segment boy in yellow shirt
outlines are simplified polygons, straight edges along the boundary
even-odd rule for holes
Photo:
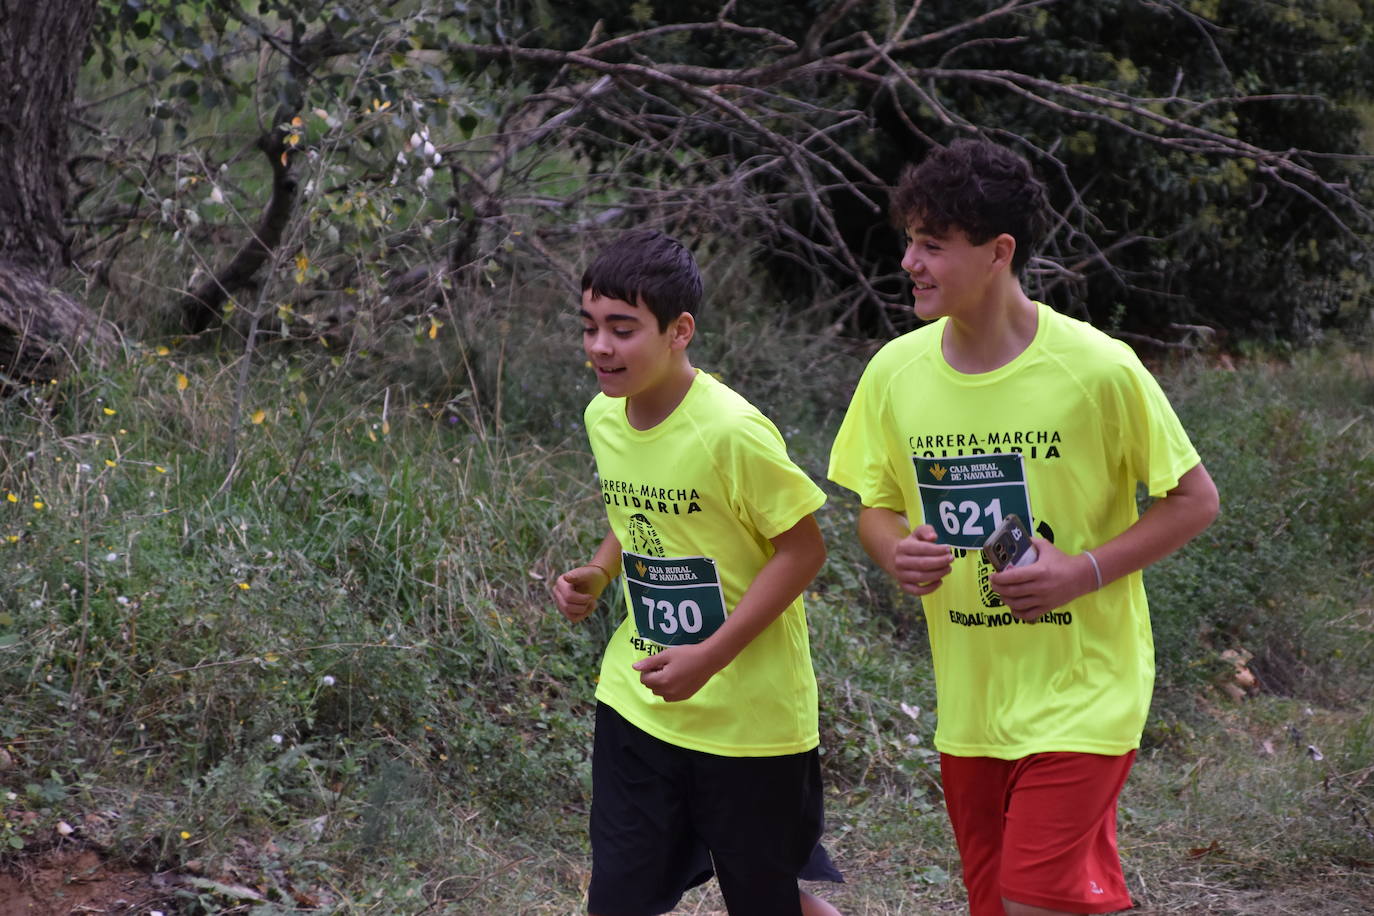
[[[610,582],[622,574],[627,613],[606,649],[596,692],[589,912],[597,916],[647,916],[672,910],[685,890],[715,876],[732,914],[837,914],[831,906],[798,888],[798,878],[841,880],[819,843],[823,822],[816,690],[801,594],[826,558],[822,535],[812,514],[825,501],[822,491],[790,461],[777,428],[742,397],[691,365],[686,352],[700,313],[702,285],[694,260],[678,242],[658,232],[636,230],[620,237],[597,257],[582,277],[583,345],[603,391],[586,407],[585,420],[610,529],[590,562],[560,575],[553,590],[558,609],[572,622],[584,620]]]
[[[904,172],[893,198],[893,217],[909,238],[902,265],[912,280],[915,315],[931,323],[886,344],[865,369],[833,446],[829,476],[862,499],[857,533],[868,554],[909,593],[922,597],[936,678],[942,778],[973,916],[1109,912],[1131,907],[1116,847],[1116,805],[1146,720],[1154,672],[1152,640],[1141,570],[1176,550],[1208,526],[1219,511],[1216,489],[1157,383],[1124,344],[1026,297],[1017,276],[1049,225],[1045,190],[1022,157],[985,141],[959,140]],[[979,550],[993,529],[1011,513],[1028,524],[1037,558],[1027,565],[994,571]],[[1136,511],[1137,482],[1155,498],[1143,515]]]

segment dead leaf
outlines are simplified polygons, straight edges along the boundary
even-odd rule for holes
[[[1204,847],[1195,847],[1188,850],[1188,856],[1192,858],[1200,858],[1208,855],[1221,853],[1225,851],[1218,841],[1213,840],[1211,843]]]

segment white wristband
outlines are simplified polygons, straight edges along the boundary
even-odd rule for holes
[[[1102,576],[1099,564],[1097,560],[1090,550],[1084,550],[1083,554],[1088,557],[1093,567],[1096,580],[1096,590],[1100,590],[1103,586]]]

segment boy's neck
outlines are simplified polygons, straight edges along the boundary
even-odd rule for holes
[[[696,371],[683,352],[660,382],[641,392],[627,398],[626,417],[631,427],[641,431],[650,429],[665,421],[685,398],[695,379]]]
[[[942,338],[942,354],[951,367],[964,374],[980,374],[990,372],[1009,363],[1026,350],[1034,338],[1038,327],[1038,310],[1036,304],[1025,295],[1018,281],[1009,277],[1009,282],[994,288],[978,308],[969,313],[950,317]]]

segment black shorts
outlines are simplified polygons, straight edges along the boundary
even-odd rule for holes
[[[844,881],[818,842],[823,829],[823,800],[818,751],[771,757],[726,757],[683,748],[660,740],[638,729],[607,705],[598,702],[593,753],[593,795],[590,832],[593,855],[588,911],[599,916],[648,916],[672,911],[685,891],[717,875],[729,913],[753,916],[801,916],[798,879]]]

